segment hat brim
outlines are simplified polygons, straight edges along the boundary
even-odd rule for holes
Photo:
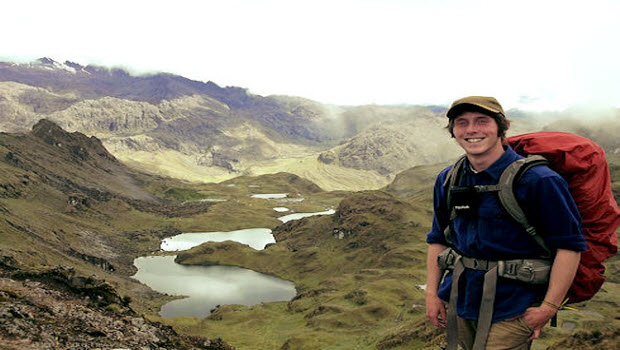
[[[475,103],[468,102],[464,103],[461,103],[451,107],[446,114],[449,119],[452,119],[460,115],[465,112],[479,112],[489,116],[493,117],[499,114],[503,115],[502,111],[489,108],[487,106],[483,106]]]

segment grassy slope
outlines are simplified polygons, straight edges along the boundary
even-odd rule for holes
[[[386,190],[400,196],[396,197],[380,192],[355,193],[344,199],[333,217],[316,217],[288,223],[276,229],[277,244],[259,253],[236,243],[220,243],[206,244],[179,255],[179,262],[193,264],[226,264],[243,266],[294,281],[299,289],[298,297],[287,303],[270,303],[248,307],[235,305],[223,306],[205,320],[183,318],[162,320],[189,334],[223,337],[240,349],[262,348],[267,349],[431,349],[441,342],[442,336],[425,321],[423,292],[415,286],[425,282],[424,259],[426,245],[423,240],[430,221],[430,189],[434,175],[444,165],[417,167],[397,178]],[[579,311],[561,311],[559,318],[560,328],[546,328],[542,338],[535,342],[534,349],[545,349],[570,340],[570,348],[609,348],[618,340],[620,323],[616,316],[620,311],[620,287],[618,279],[618,260],[616,256],[607,262],[609,278],[602,290],[591,301],[574,305]],[[333,231],[346,233],[344,239],[336,239]],[[617,173],[612,170],[613,186],[617,188]],[[573,330],[561,327],[571,324],[577,327]],[[600,333],[590,334],[593,329]]]
[[[292,173],[305,178],[315,183],[325,190],[344,190],[348,191],[359,190],[376,189],[385,186],[391,179],[374,171],[360,170],[334,165],[325,164],[318,161],[316,155],[307,156],[301,155],[263,161],[249,166],[245,173],[252,175],[260,175],[281,172]],[[232,179],[239,175],[220,170],[216,167],[206,167],[197,165],[194,157],[170,150],[163,152],[146,152],[142,151],[122,152],[115,152],[116,156],[125,163],[131,166],[148,172],[195,182],[219,182]]]
[[[351,191],[376,189],[384,186],[391,180],[388,176],[382,175],[374,171],[362,170],[327,164],[319,162],[315,154],[307,157],[280,159],[269,162],[264,162],[260,165],[255,166],[251,170],[253,174],[263,174],[281,171],[293,173],[305,178],[315,183],[324,189],[329,191],[338,190],[346,190]]]
[[[122,293],[132,295],[136,309],[154,315],[159,305],[166,300],[119,274],[108,273],[66,253],[68,247],[124,265],[124,274],[128,274],[131,258],[156,249],[160,238],[172,227],[184,231],[228,230],[251,227],[272,227],[279,243],[261,252],[251,250],[239,244],[223,243],[206,244],[178,256],[187,262],[203,264],[214,263],[238,265],[273,274],[294,281],[299,288],[299,295],[290,302],[268,303],[250,307],[232,305],[221,307],[208,319],[181,318],[161,320],[187,333],[224,338],[240,349],[275,348],[302,349],[410,349],[430,347],[440,340],[439,333],[425,322],[423,293],[416,285],[424,283],[424,236],[430,222],[430,185],[436,171],[431,167],[418,167],[385,188],[396,196],[377,191],[355,193],[340,201],[347,194],[342,192],[319,192],[309,184],[285,174],[257,177],[243,177],[217,184],[200,184],[147,176],[137,176],[134,181],[147,192],[160,195],[175,204],[170,207],[178,212],[188,211],[187,215],[167,215],[144,207],[138,210],[119,197],[90,201],[88,205],[69,205],[69,193],[56,187],[45,173],[27,171],[7,161],[9,151],[15,151],[14,144],[3,138],[0,167],[0,207],[4,220],[0,221],[2,248],[28,263],[53,265],[60,264],[73,266],[85,275],[96,274],[114,283]],[[590,302],[578,306],[583,312],[563,312],[559,322],[575,322],[578,330],[550,329],[535,348],[540,349],[588,329],[596,329],[609,338],[619,328],[620,298],[618,287],[618,258],[609,261],[610,278],[603,291]],[[273,206],[285,206],[299,212],[316,211],[338,206],[338,212],[333,216],[307,218],[280,226]],[[84,181],[93,175],[103,182],[96,184],[81,183],[82,187],[117,187],[104,173],[83,174],[84,167],[64,166],[50,157],[47,167],[62,173],[71,173]],[[304,196],[304,202],[284,202],[248,198],[253,193],[283,193]],[[192,211],[193,200],[226,199]],[[123,185],[142,196],[130,183],[124,180]],[[613,170],[614,188],[618,185],[618,173]]]
[[[289,303],[270,303],[251,307],[235,306],[223,306],[206,320],[193,320],[185,318],[163,320],[186,332],[197,334],[218,334],[240,349],[266,349],[279,348],[285,344],[291,349],[342,349],[373,348],[380,342],[391,338],[398,327],[408,325],[421,334],[435,335],[422,320],[424,313],[424,293],[417,285],[424,283],[424,236],[428,228],[421,223],[429,221],[427,215],[418,213],[410,205],[382,192],[364,192],[348,196],[339,206],[337,214],[330,217],[316,217],[290,222],[277,228],[274,233],[279,243],[263,251],[254,251],[242,245],[228,242],[202,245],[178,256],[181,263],[204,264],[218,263],[244,266],[294,281],[298,287],[299,295]],[[334,235],[334,229],[345,234],[343,240]]]
[[[316,203],[309,199],[299,203],[285,203],[293,211],[321,211],[338,203],[337,195],[322,195],[316,186],[289,174],[280,174],[248,179],[241,179],[223,184],[195,184],[174,179],[139,174],[128,170],[104,153],[95,141],[77,134],[68,133],[48,124],[39,137],[32,134],[23,135],[0,134],[0,252],[30,266],[52,266],[61,265],[74,267],[80,274],[88,276],[95,274],[115,284],[123,295],[132,295],[136,310],[156,312],[155,307],[161,302],[151,290],[126,277],[134,273],[133,258],[157,250],[161,238],[184,231],[211,231],[258,227],[272,228],[281,223],[272,207],[279,205],[271,201],[250,198],[251,193],[289,192],[295,195],[321,195]],[[104,270],[80,258],[79,254],[102,259],[114,266],[115,274]],[[226,200],[222,202],[201,202],[197,200],[213,197]]]

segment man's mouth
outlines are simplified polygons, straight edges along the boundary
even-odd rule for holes
[[[477,143],[483,140],[483,138],[469,138],[465,139],[468,143]]]

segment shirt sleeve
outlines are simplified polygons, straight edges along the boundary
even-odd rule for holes
[[[431,230],[427,235],[426,242],[430,244],[439,243],[437,244],[447,245],[447,243],[444,234],[444,230],[449,221],[449,216],[447,210],[446,196],[445,189],[443,185],[450,167],[448,167],[441,172],[437,177],[434,187],[433,196],[433,209],[434,207],[432,226]]]
[[[528,177],[531,184],[528,188],[525,200],[522,204],[528,218],[551,250],[564,249],[575,251],[583,251],[587,249],[587,245],[581,229],[581,216],[565,180],[558,174],[546,167],[535,167],[532,175],[539,175]]]

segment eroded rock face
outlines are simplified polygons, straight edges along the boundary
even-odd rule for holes
[[[403,121],[373,125],[350,139],[345,144],[330,151],[334,156],[325,151],[321,156],[324,163],[335,157],[340,165],[350,168],[376,171],[383,175],[394,174],[414,166],[424,164],[431,164],[448,160],[458,156],[462,152],[456,144],[452,141],[443,128],[444,120],[434,116],[412,114],[411,118]]]

